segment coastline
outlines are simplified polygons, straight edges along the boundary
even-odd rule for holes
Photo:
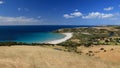
[[[63,37],[65,38],[60,39],[47,42],[49,44],[58,44],[63,42],[69,39],[73,36],[73,33],[61,33],[67,36]]]

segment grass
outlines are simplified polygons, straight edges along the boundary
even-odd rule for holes
[[[120,65],[114,64],[111,65],[111,63],[105,62],[98,59],[97,59],[83,55],[80,55],[73,53],[61,51],[56,50],[49,48],[37,46],[15,46],[9,47],[1,46],[0,49],[0,68],[119,68],[120,66]]]

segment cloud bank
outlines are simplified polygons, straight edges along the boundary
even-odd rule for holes
[[[86,15],[78,11],[76,12],[75,10],[75,12],[68,14],[64,14],[63,17],[67,19],[73,18],[77,18],[88,19],[103,19],[112,18],[116,16],[118,16],[118,14],[107,13],[95,12],[91,12],[87,14]]]
[[[40,20],[38,19],[32,18],[28,18],[23,16],[17,17],[10,17],[0,16],[0,23],[3,24],[18,24],[18,23],[22,25],[23,24],[36,23],[40,22]]]
[[[114,9],[114,7],[108,7],[103,9],[106,11],[110,11]]]
[[[86,16],[82,16],[83,19],[88,19],[97,18],[102,19],[106,18],[110,18],[114,16],[114,14],[108,14],[97,12],[92,12],[90,13]]]

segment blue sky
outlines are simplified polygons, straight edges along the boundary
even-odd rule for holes
[[[120,25],[120,0],[0,0],[0,25]]]

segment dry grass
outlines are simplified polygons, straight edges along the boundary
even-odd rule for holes
[[[96,57],[108,62],[119,63],[120,63],[120,46],[117,46],[113,45],[115,46],[110,45],[106,46],[107,45],[103,45],[99,46],[95,46],[87,48],[83,46],[82,47],[78,47],[78,52],[79,50],[83,52],[83,54],[85,54],[89,52],[89,51],[93,51],[91,52],[95,54],[94,55],[93,57]]]
[[[11,47],[0,47],[0,68],[120,68],[120,66],[116,64],[112,64],[112,65],[109,63],[107,63],[98,59],[97,59],[83,55],[79,55],[74,53],[70,53],[62,51],[58,51],[50,48],[41,47],[37,46],[13,46]]]
[[[118,29],[116,29],[113,27],[108,27],[104,26],[102,27],[94,27],[92,28],[100,29],[104,29],[110,31],[118,31]]]

